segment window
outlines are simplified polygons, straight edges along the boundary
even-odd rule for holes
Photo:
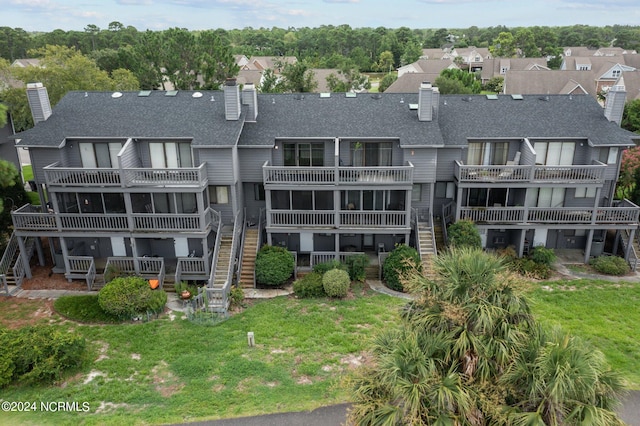
[[[576,188],[575,191],[575,198],[595,198],[596,194],[596,187],[583,187],[581,188]]]
[[[455,196],[455,182],[436,182],[435,187],[435,198],[446,198],[453,199]]]
[[[618,148],[616,147],[610,147],[608,148],[601,148],[600,150],[599,157],[599,161],[605,164],[617,164]]]
[[[612,72],[613,77],[620,77],[621,73],[621,70],[619,69],[614,69]]]
[[[351,142],[351,150],[352,164],[357,167],[362,166],[392,166],[392,142]]]
[[[264,185],[260,183],[257,183],[253,185],[254,189],[254,200],[259,201],[263,201],[266,199],[265,196],[265,192]]]
[[[149,151],[151,159],[151,166],[154,168],[170,168],[193,167],[190,143],[186,142],[149,142]]]
[[[210,199],[212,204],[229,204],[229,186],[210,186],[209,189],[210,194]]]
[[[105,213],[125,213],[125,209],[124,196],[122,193],[103,193],[104,204],[105,208]]]
[[[421,201],[422,189],[422,185],[420,184],[413,184],[412,189],[412,196],[411,200],[414,201]]]
[[[508,142],[474,142],[469,143],[467,159],[467,164],[472,165],[502,165],[506,164],[508,151]]]
[[[536,154],[536,164],[552,166],[559,165],[563,166],[566,165],[572,165],[573,163],[575,148],[575,142],[535,142],[534,147]]]
[[[324,166],[324,143],[321,142],[317,143],[284,143],[284,166],[317,166],[319,167]]]
[[[79,146],[82,165],[85,168],[116,168],[118,164],[117,156],[122,148],[122,143],[118,142],[102,143],[80,142]]]

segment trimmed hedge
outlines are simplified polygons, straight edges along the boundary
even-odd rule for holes
[[[85,339],[65,331],[61,331],[48,327],[28,327],[16,330],[0,329],[0,388],[8,385],[16,381],[27,384],[43,382],[51,382],[60,378],[63,371],[77,366],[81,363],[86,347]]]
[[[299,298],[314,298],[326,296],[323,285],[323,275],[317,272],[312,272],[293,282],[293,290],[295,295]]]
[[[345,297],[348,293],[350,285],[350,280],[348,272],[340,269],[333,269],[326,272],[322,277],[323,288],[327,296],[337,298]]]
[[[589,261],[589,264],[597,271],[603,274],[609,275],[613,275],[618,276],[627,274],[630,270],[630,266],[623,258],[616,256],[600,256],[594,258]]]
[[[265,245],[258,251],[255,264],[256,281],[260,284],[276,287],[281,286],[286,283],[293,273],[294,269],[294,255],[286,249],[282,247]]]
[[[420,271],[421,269],[420,256],[416,249],[403,244],[401,245],[396,245],[396,247],[385,260],[383,266],[383,273],[386,286],[391,289],[398,291],[404,291],[401,281],[401,276],[410,271],[415,265]]]
[[[319,273],[320,275],[324,275],[328,271],[334,269],[338,269],[347,270],[347,266],[343,263],[336,259],[320,263],[313,266],[313,272]]]
[[[98,301],[101,308],[108,313],[122,319],[132,319],[149,313],[157,314],[161,313],[167,301],[167,296],[165,292],[161,290],[152,290],[147,280],[143,278],[134,276],[115,278],[104,286],[98,294]]]

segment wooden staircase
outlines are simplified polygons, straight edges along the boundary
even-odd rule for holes
[[[427,223],[421,222],[418,223],[419,241],[419,251],[424,271],[427,276],[431,275],[432,266],[431,261],[433,257],[437,254],[436,246],[434,246],[433,232],[431,228]]]
[[[444,235],[442,227],[442,223],[438,221],[437,220],[434,224],[433,231],[435,237],[436,245],[436,251],[440,250],[441,251],[445,249],[446,245],[444,239]]]
[[[245,288],[254,288],[255,286],[254,280],[255,262],[256,258],[259,233],[257,228],[246,228],[245,231],[242,259],[241,273],[239,282],[240,287]]]
[[[232,253],[231,254],[233,235],[224,235],[221,237],[216,268],[213,285],[214,288],[222,288],[227,280],[229,267],[232,261],[231,257]]]

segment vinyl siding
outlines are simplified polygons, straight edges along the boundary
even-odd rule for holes
[[[450,149],[444,148],[438,150],[437,158],[436,177],[435,181],[454,181],[454,167],[455,161],[460,161],[466,153],[466,150],[462,150],[459,148],[454,148]]]
[[[62,157],[62,153],[59,149],[51,148],[29,148],[31,155],[32,167],[33,165],[34,179],[38,185],[45,183],[45,177],[43,168],[53,163],[61,161]]]
[[[240,176],[242,181],[247,182],[262,182],[263,178],[263,174],[262,167],[265,162],[271,159],[272,149],[259,149],[251,147],[253,148],[239,148],[238,151]]]
[[[231,185],[235,183],[235,174],[233,169],[234,165],[233,153],[231,148],[222,148],[220,149],[200,149],[199,156],[201,163],[207,163],[207,174],[210,184],[217,185]]]
[[[426,183],[435,182],[436,178],[437,162],[439,155],[437,149],[414,149],[405,151],[405,159],[413,164],[414,168],[413,175],[414,182],[419,183]],[[413,155],[410,154],[413,150]]]

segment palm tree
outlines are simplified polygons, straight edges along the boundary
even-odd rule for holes
[[[613,411],[621,389],[621,381],[607,366],[602,354],[586,346],[578,339],[556,330],[546,331],[535,323],[526,300],[521,294],[517,279],[507,271],[502,259],[473,248],[455,248],[434,260],[435,279],[415,271],[404,280],[403,285],[415,298],[401,310],[398,327],[383,332],[373,342],[371,365],[358,370],[350,379],[353,403],[349,421],[359,425],[525,425],[529,426],[558,425],[611,425],[622,424]]]
[[[515,425],[554,425],[558,424],[603,425],[623,425],[614,412],[623,388],[623,383],[620,377],[609,368],[602,353],[592,348],[576,337],[567,334],[558,328],[547,331],[538,326],[534,331],[527,347],[523,350],[501,378],[501,382],[511,390],[508,399],[515,401],[508,415]]]

